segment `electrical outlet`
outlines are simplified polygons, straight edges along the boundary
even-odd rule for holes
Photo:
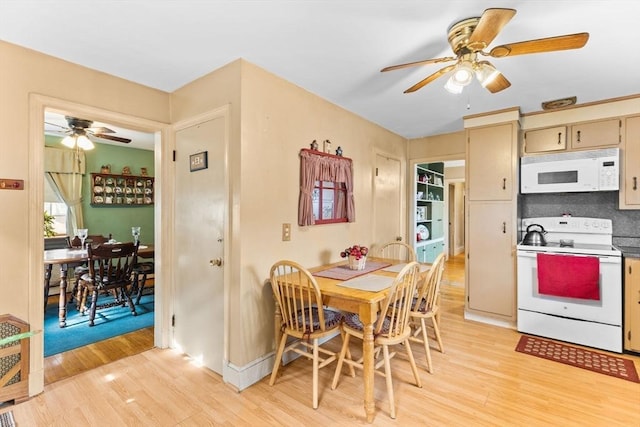
[[[290,241],[291,239],[291,224],[289,223],[283,223],[282,226],[282,241]]]

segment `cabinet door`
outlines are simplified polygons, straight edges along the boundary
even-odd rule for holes
[[[539,153],[566,150],[566,126],[560,126],[558,127],[532,130],[525,132],[524,139],[524,153]]]
[[[432,210],[432,217],[431,238],[435,239],[444,237],[444,203],[440,202],[434,202],[431,204]]]
[[[425,263],[428,262],[427,259],[427,245],[421,245],[416,248],[416,251],[417,261],[421,263]]]
[[[469,215],[467,272],[466,276],[467,284],[468,308],[475,310],[512,318],[515,313],[515,271],[514,246],[512,242],[513,234],[511,219],[513,208],[511,202],[480,202],[469,204]]]
[[[617,119],[606,120],[576,124],[571,126],[572,138],[571,145],[573,149],[591,148],[598,147],[615,147],[619,145],[620,139],[621,120]]]
[[[513,124],[505,124],[482,128],[473,128],[468,131],[468,177],[467,181],[469,200],[512,200],[514,159]]]
[[[624,349],[640,352],[640,259],[625,258],[625,306],[624,335]]]
[[[625,129],[624,170],[624,193],[621,197],[621,205],[627,205],[622,207],[640,209],[640,116],[626,118]]]

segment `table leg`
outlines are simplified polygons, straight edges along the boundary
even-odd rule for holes
[[[282,316],[280,307],[276,299],[275,303],[274,322],[274,327],[275,347],[277,351],[282,335],[281,324],[282,326]]]
[[[374,339],[373,330],[377,315],[377,306],[369,304],[363,304],[360,308],[359,316],[364,326],[363,333],[363,369],[364,391],[364,404],[367,422],[372,424],[375,413],[374,390]]]
[[[67,302],[66,298],[67,278],[67,273],[68,269],[66,264],[61,264],[60,286],[59,305],[59,327],[64,328],[66,325],[66,308]]]

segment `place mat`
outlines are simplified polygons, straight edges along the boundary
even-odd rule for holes
[[[577,367],[599,373],[634,382],[640,382],[635,366],[632,360],[622,358],[610,355],[572,346],[567,344],[530,336],[523,335],[520,339],[515,351]]]
[[[406,263],[401,263],[399,264],[395,264],[388,267],[382,269],[383,271],[394,272],[398,273],[408,264]],[[420,273],[422,273],[430,270],[431,266],[431,265],[424,264],[420,263],[419,265]]]
[[[370,273],[371,272],[390,266],[390,263],[371,261],[367,261],[363,270],[351,270],[348,264],[341,265],[324,270],[313,273],[314,276],[340,280],[347,280]]]
[[[14,427],[16,426],[14,418],[12,411],[9,411],[4,413],[0,413],[0,427]]]
[[[381,275],[369,274],[367,275],[358,277],[338,284],[340,286],[361,290],[374,292],[378,292],[387,288],[389,288],[395,279],[394,277],[385,276]]]

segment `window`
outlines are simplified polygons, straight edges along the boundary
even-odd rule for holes
[[[53,189],[48,179],[44,179],[44,210],[55,218],[53,228],[56,234],[65,235],[67,234],[66,226],[67,212],[68,210],[66,204],[60,200]]]
[[[355,211],[353,191],[352,159],[320,152],[315,150],[303,149],[300,153],[301,160],[300,181],[300,192],[298,218],[298,224],[303,226],[308,225],[344,222],[355,222]]]
[[[343,222],[347,222],[345,203],[346,201],[346,188],[344,183],[338,183],[330,181],[315,181],[312,197],[313,205],[313,215],[315,224]]]

